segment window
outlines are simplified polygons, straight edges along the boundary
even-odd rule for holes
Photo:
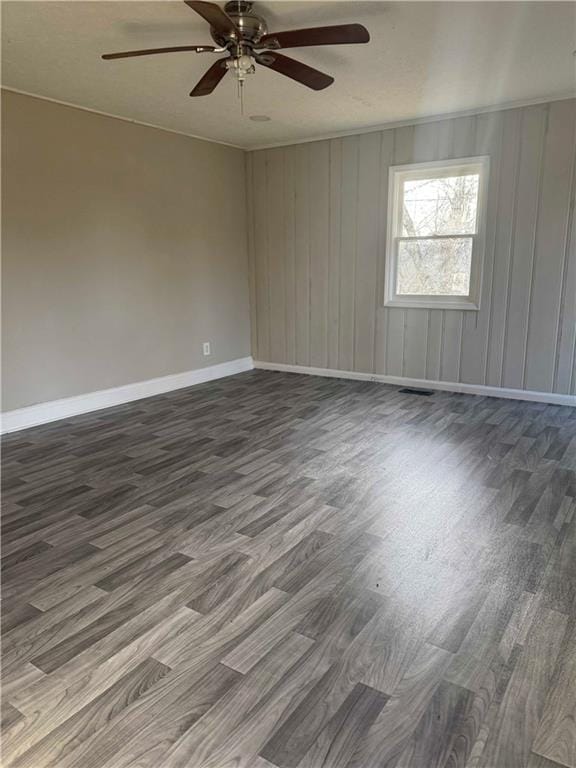
[[[479,306],[485,231],[485,195],[488,181],[489,157],[476,157],[464,159],[390,167],[387,237],[385,306],[390,306],[477,310]]]

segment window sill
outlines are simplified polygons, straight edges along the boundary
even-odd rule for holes
[[[406,308],[417,309],[427,309],[452,310],[479,311],[479,305],[473,301],[467,300],[458,300],[452,301],[446,300],[430,301],[426,296],[422,300],[412,299],[392,299],[384,301],[384,307]]]

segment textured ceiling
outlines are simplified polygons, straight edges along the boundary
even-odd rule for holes
[[[394,122],[542,98],[563,96],[575,89],[576,5],[570,2],[282,2],[255,3],[255,9],[267,18],[271,31],[324,24],[361,22],[371,31],[371,42],[366,45],[295,49],[289,54],[334,76],[337,82],[325,91],[315,92],[262,67],[247,82],[245,90],[245,116],[241,116],[234,79],[228,75],[212,96],[192,100],[187,94],[213,60],[213,55],[186,53],[103,62],[99,54],[119,50],[211,42],[207,24],[182,2],[85,2],[79,0],[64,2],[2,2],[2,83],[7,87],[190,134],[246,147],[289,142]],[[247,118],[256,114],[270,116],[271,122],[255,123]]]

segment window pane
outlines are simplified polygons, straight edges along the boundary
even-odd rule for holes
[[[476,220],[479,180],[479,174],[472,174],[425,179],[404,181],[403,194],[402,236],[419,237],[434,235],[461,234],[473,234],[476,230]]]
[[[472,247],[473,240],[469,237],[444,239],[400,240],[398,246],[397,278],[396,293],[400,295],[436,295],[465,296],[469,295]]]

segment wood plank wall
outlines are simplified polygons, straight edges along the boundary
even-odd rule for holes
[[[253,354],[256,360],[407,377],[561,393],[576,394],[576,226],[573,221],[576,176],[576,101],[574,99],[247,153],[253,328]],[[390,165],[484,154],[491,155],[486,251],[480,311],[404,309],[382,307],[388,171]]]

